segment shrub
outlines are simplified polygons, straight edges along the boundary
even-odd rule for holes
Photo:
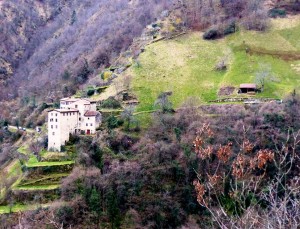
[[[97,93],[99,93],[99,94],[103,92],[107,87],[108,86],[102,86],[104,87],[100,87],[96,88]]]
[[[86,82],[86,81],[91,73],[92,73],[92,69],[90,68],[88,63],[86,59],[85,60],[83,65],[79,71],[75,80],[76,80],[76,82],[80,84]]]
[[[101,74],[101,77],[103,80],[107,80],[112,76],[112,72],[110,71],[106,71]]]
[[[220,59],[217,63],[215,67],[215,70],[220,71],[226,70],[227,68],[227,63],[226,59],[222,58],[223,59]]]
[[[203,39],[207,40],[211,40],[216,39],[220,36],[218,31],[215,29],[210,29],[203,34]]]
[[[66,224],[70,223],[73,219],[73,209],[71,207],[67,206],[63,206],[59,208],[56,212],[56,216],[62,223]]]
[[[101,108],[110,108],[114,109],[121,108],[121,106],[120,102],[115,99],[112,97],[108,98],[107,100],[103,101],[102,105],[101,103]]]
[[[74,134],[70,134],[69,136],[69,140],[68,145],[72,145],[78,143],[80,139],[78,135]]]
[[[236,26],[235,22],[233,22],[229,24],[224,30],[224,35],[226,35],[231,34],[236,32]]]
[[[94,89],[89,88],[87,91],[87,96],[91,96],[94,95],[95,91]]]
[[[39,112],[41,112],[49,107],[47,104],[48,103],[43,102],[39,107]]]
[[[107,121],[107,126],[109,129],[113,129],[118,127],[119,126],[118,124],[118,120],[115,116],[111,115],[107,118],[106,123]]]
[[[61,147],[61,152],[66,152],[66,148],[63,144]]]
[[[268,13],[269,17],[273,18],[282,17],[280,18],[286,17],[286,11],[283,9],[278,9],[274,8],[270,10],[269,11]]]

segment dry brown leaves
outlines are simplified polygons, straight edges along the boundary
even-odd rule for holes
[[[195,188],[195,190],[197,194],[197,201],[200,205],[205,206],[206,206],[206,203],[204,198],[205,192],[205,186],[198,181],[200,180],[195,180],[193,183],[193,184]]]
[[[232,144],[230,141],[227,145],[223,146],[220,145],[220,146],[217,152],[217,156],[219,160],[225,163],[227,162],[232,154]]]

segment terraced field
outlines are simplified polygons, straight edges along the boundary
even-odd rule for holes
[[[47,167],[56,166],[71,165],[75,163],[74,161],[53,161],[47,162],[49,161],[42,162],[28,161],[28,163],[26,165],[27,168],[40,167]]]
[[[38,205],[40,204],[33,205],[29,205],[15,204],[17,205],[7,206],[0,206],[0,214],[8,214],[8,213],[24,211],[29,210],[34,210],[39,208],[41,207],[43,208],[48,207],[52,204],[46,204]]]
[[[36,156],[31,153],[25,143],[23,146],[18,149],[18,152],[28,156],[27,161],[13,160],[3,171],[7,173],[7,178],[14,178],[14,182],[9,187],[5,187],[0,190],[0,201],[5,204],[5,197],[7,190],[11,189],[13,199],[17,200],[16,204],[0,206],[0,214],[22,211],[31,210],[50,205],[55,199],[59,198],[59,194],[58,190],[62,181],[62,179],[68,176],[73,167],[74,160],[70,160],[69,154],[44,151],[40,153],[42,161],[39,161]],[[43,202],[37,201],[34,199],[37,192],[42,201]],[[50,203],[45,205],[45,201]],[[24,203],[24,195],[26,200]]]

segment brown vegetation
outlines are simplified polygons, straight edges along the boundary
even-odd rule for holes
[[[297,226],[300,222],[296,215],[299,201],[297,194],[298,190],[299,158],[299,103],[298,96],[294,95],[283,104],[272,102],[253,106],[231,105],[219,105],[196,108],[191,101],[175,113],[158,111],[153,118],[153,124],[148,131],[138,138],[133,137],[134,133],[129,130],[126,134],[117,129],[103,130],[94,138],[84,137],[76,137],[72,139],[78,154],[77,164],[70,176],[64,179],[61,189],[61,200],[68,204],[45,210],[32,212],[22,216],[22,220],[33,227],[45,223],[50,224],[49,219],[61,226],[84,227],[89,223],[89,228],[97,228],[98,222],[116,228],[121,227],[168,228],[173,228],[193,222],[190,217],[196,217],[199,228],[245,228],[249,225],[255,228],[265,227],[278,228],[279,224]],[[125,217],[132,213],[137,222],[133,222]],[[72,205],[81,207],[70,210]],[[286,214],[284,220],[279,214]]]

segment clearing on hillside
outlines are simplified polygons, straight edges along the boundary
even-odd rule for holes
[[[267,32],[240,31],[223,39],[212,41],[202,40],[202,33],[191,33],[172,40],[166,40],[148,45],[145,51],[140,56],[136,64],[128,70],[127,74],[133,74],[132,90],[136,93],[140,103],[137,108],[137,111],[142,111],[153,110],[153,106],[157,97],[161,92],[172,91],[173,93],[170,99],[173,103],[175,108],[180,106],[188,97],[197,97],[203,102],[208,102],[217,99],[220,88],[229,87],[238,88],[241,83],[255,83],[255,75],[259,69],[261,62],[269,65],[271,69],[271,76],[266,83],[263,92],[255,95],[255,97],[284,98],[300,85],[300,57],[300,46],[297,39],[300,33],[300,19],[299,16],[283,20],[286,22],[289,20],[294,24],[287,29],[282,29],[281,25],[282,21],[278,19],[272,20],[272,28]],[[218,60],[226,56],[229,60],[229,64],[226,71],[216,71],[215,67]],[[235,90],[231,96],[236,97],[238,96]],[[287,58],[289,52],[293,54],[291,58]],[[259,49],[261,52],[254,52]]]

